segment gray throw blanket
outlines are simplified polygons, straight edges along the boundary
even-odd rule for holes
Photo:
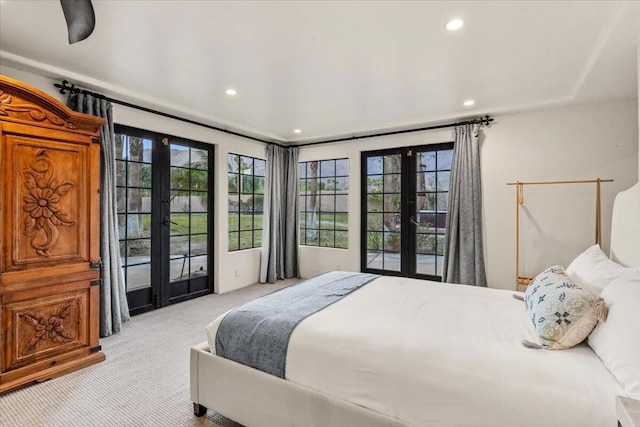
[[[341,299],[379,276],[372,274],[345,272],[336,271],[323,274],[271,293],[241,306],[226,315],[219,325],[216,337],[216,354],[223,357],[285,379],[286,358],[289,339],[294,329],[302,320]]]

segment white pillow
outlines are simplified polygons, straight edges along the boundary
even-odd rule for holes
[[[599,295],[605,287],[615,279],[640,275],[640,268],[630,268],[624,267],[608,258],[597,244],[589,248],[573,260],[566,270],[566,274],[578,285]]]
[[[601,296],[605,300],[609,310],[607,319],[600,322],[588,338],[588,343],[609,370],[623,387],[625,391],[631,398],[640,399],[640,274],[633,277],[617,279],[604,289]]]

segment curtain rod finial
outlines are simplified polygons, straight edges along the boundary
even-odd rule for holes
[[[68,91],[72,93],[76,91],[79,91],[75,86],[74,84],[70,83],[66,80],[62,80],[61,83],[55,83],[54,86],[55,87],[59,89],[59,93],[64,94]]]
[[[494,121],[494,118],[490,117],[489,115],[485,115],[485,116],[480,118],[479,120],[479,124],[482,126],[490,126],[491,122]]]

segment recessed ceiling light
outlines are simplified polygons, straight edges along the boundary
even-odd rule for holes
[[[230,88],[225,91],[225,92],[227,95],[234,96],[238,93],[237,92],[235,89]]]
[[[293,132],[297,134],[300,134],[301,132],[301,130],[299,129],[294,129]]]
[[[474,105],[475,103],[475,101],[470,99],[465,101],[464,100],[463,105],[468,107]]]
[[[463,20],[458,18],[456,18],[449,20],[444,26],[444,28],[450,31],[454,31],[459,29],[464,25],[464,21]]]

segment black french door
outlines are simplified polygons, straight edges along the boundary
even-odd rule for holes
[[[433,280],[441,280],[448,197],[448,191],[453,149],[453,143],[445,143],[365,152],[361,153],[362,178],[361,183],[361,270],[365,272]]]
[[[116,125],[116,193],[121,256],[130,312],[133,315],[213,292],[213,203],[214,151],[211,145],[124,126]]]

